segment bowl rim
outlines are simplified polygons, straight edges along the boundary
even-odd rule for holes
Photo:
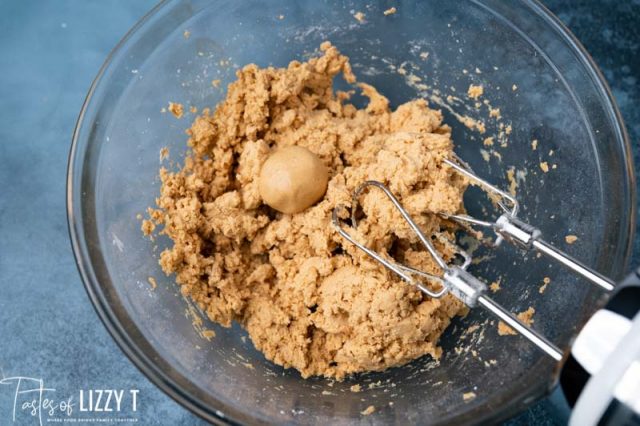
[[[132,26],[108,54],[93,81],[83,102],[73,133],[67,164],[66,195],[67,224],[72,249],[76,265],[88,296],[98,316],[119,348],[136,367],[156,386],[175,401],[206,421],[217,424],[241,424],[236,421],[253,421],[243,413],[219,401],[219,407],[212,407],[184,391],[178,383],[167,375],[144,354],[138,345],[132,342],[128,334],[114,318],[114,313],[100,291],[100,285],[95,275],[88,255],[81,242],[81,225],[76,219],[76,210],[80,200],[74,200],[74,178],[77,172],[76,155],[80,142],[80,132],[89,105],[97,87],[114,57],[141,28],[160,11],[170,4],[182,0],[161,0]],[[636,180],[631,144],[623,119],[609,86],[600,70],[591,56],[577,38],[560,19],[538,0],[519,0],[525,5],[538,14],[558,35],[566,41],[590,76],[603,101],[603,106],[612,116],[612,121],[617,137],[615,142],[620,143],[625,164],[624,176],[629,186],[627,196],[630,202],[629,219],[627,224],[628,240],[623,250],[623,269],[626,271],[633,246],[636,226],[635,220],[637,207]],[[507,418],[515,414],[513,408],[501,414],[492,413],[485,420],[491,418],[495,421]]]

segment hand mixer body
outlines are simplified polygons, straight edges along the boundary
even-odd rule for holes
[[[638,268],[616,287],[605,307],[595,313],[583,328],[575,340],[569,357],[563,367],[560,377],[560,384],[569,402],[573,408],[570,425],[580,426],[592,424],[615,425],[640,425],[640,268]]]

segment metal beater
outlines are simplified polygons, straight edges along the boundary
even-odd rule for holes
[[[476,225],[492,229],[498,237],[494,244],[499,245],[503,239],[525,250],[534,249],[558,262],[607,291],[612,291],[615,285],[612,281],[587,267],[563,252],[541,239],[541,231],[517,218],[519,210],[519,203],[514,197],[474,174],[469,166],[458,157],[454,155],[454,161],[444,158],[444,163],[448,165],[467,178],[474,184],[495,197],[499,198],[497,203],[504,213],[494,222],[485,221],[466,215],[452,215],[440,214],[441,216],[455,221],[463,225]],[[512,207],[507,207],[505,201]]]
[[[562,359],[563,353],[543,336],[527,326],[509,312],[486,295],[487,285],[465,270],[470,263],[470,256],[460,248],[456,250],[465,260],[462,265],[448,265],[435,248],[431,242],[422,232],[391,191],[382,183],[375,181],[367,181],[354,192],[351,219],[352,227],[356,228],[355,208],[357,200],[363,191],[369,187],[375,187],[381,189],[387,196],[398,210],[443,272],[442,276],[438,276],[403,265],[393,260],[386,258],[355,240],[345,229],[341,224],[339,217],[339,209],[344,207],[340,205],[334,209],[332,218],[335,227],[343,237],[396,274],[409,284],[414,285],[431,298],[440,298],[450,292],[468,306],[473,307],[480,305],[528,339],[548,354],[558,361]],[[416,276],[439,284],[440,289],[435,291],[416,280]]]
[[[487,296],[487,285],[466,270],[471,262],[471,257],[457,245],[447,241],[464,261],[459,265],[448,265],[427,237],[422,232],[388,187],[377,181],[367,181],[355,190],[352,197],[351,216],[351,228],[357,228],[356,209],[360,195],[368,188],[373,187],[383,191],[398,210],[442,271],[442,275],[438,276],[404,265],[383,256],[359,242],[346,230],[340,218],[340,211],[347,207],[340,205],[333,210],[332,221],[340,235],[408,283],[415,286],[431,298],[440,298],[450,292],[470,308],[481,306],[515,330],[557,361],[563,360],[563,352],[543,336],[522,322],[510,312]],[[482,189],[500,208],[502,212],[498,219],[492,222],[478,219],[467,215],[449,215],[440,213],[441,217],[454,221],[465,227],[481,226],[493,230],[497,237],[492,245],[497,246],[504,240],[524,249],[535,249],[557,261],[606,290],[611,291],[614,287],[613,282],[594,271],[542,240],[540,230],[518,219],[519,204],[515,198],[475,174],[467,164],[454,154],[451,159],[443,159],[444,163],[469,179],[470,183]],[[439,289],[433,290],[420,279],[436,284]]]

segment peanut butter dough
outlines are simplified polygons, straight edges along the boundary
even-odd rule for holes
[[[430,109],[424,99],[413,100],[391,111],[388,100],[365,82],[357,85],[369,101],[361,110],[349,102],[352,92],[333,91],[333,78],[340,73],[346,82],[356,84],[348,59],[327,41],[321,45],[322,56],[303,63],[294,60],[287,68],[260,68],[250,64],[237,72],[237,80],[229,85],[226,98],[212,113],[206,109],[191,125],[188,144],[191,149],[178,173],[160,169],[162,185],[156,209],[149,209],[152,223],[163,226],[161,233],[173,240],[173,246],[162,253],[160,263],[166,274],[174,274],[182,292],[196,302],[212,320],[226,326],[237,320],[248,332],[254,344],[271,362],[298,369],[303,377],[321,375],[340,379],[351,373],[384,369],[406,363],[425,354],[440,357],[439,338],[454,316],[465,311],[464,305],[452,296],[432,300],[404,282],[343,239],[331,225],[331,213],[336,204],[350,205],[353,190],[366,180],[375,179],[387,184],[427,235],[439,233],[453,241],[453,227],[433,212],[462,213],[462,196],[467,182],[441,162],[453,152],[449,126],[443,125],[441,112]],[[328,172],[328,184],[323,199],[296,214],[283,214],[266,205],[260,194],[259,176],[264,163],[274,151],[293,146],[303,147],[316,155]],[[438,268],[383,193],[374,189],[361,196],[362,218],[354,235],[372,248],[422,270],[438,273]],[[439,237],[433,242],[447,259],[453,255]],[[143,224],[145,232],[154,228]]]

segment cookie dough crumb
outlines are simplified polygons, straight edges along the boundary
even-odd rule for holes
[[[510,135],[512,132],[512,127],[511,125],[507,125],[505,129],[505,133],[506,135]]]
[[[361,390],[361,386],[359,384],[355,384],[350,387],[350,391],[354,393],[359,393]]]
[[[429,53],[427,52],[421,52],[419,55],[420,58],[424,60],[425,60],[429,57]]]
[[[543,281],[543,285],[539,288],[539,293],[542,294],[544,293],[547,287],[550,282],[551,281],[549,277],[544,277]]]
[[[194,114],[198,112],[198,111],[197,107],[193,106],[190,106],[190,107],[189,111]]]
[[[514,196],[516,195],[518,184],[517,180],[515,176],[515,168],[516,167],[512,166],[508,168],[507,173],[507,179],[509,183],[509,193]]]
[[[501,289],[500,284],[500,280],[497,281],[493,282],[492,282],[490,286],[490,290],[494,293],[498,292]]]
[[[329,391],[323,390],[322,393],[322,395],[329,396],[329,395],[333,395],[335,394]]]
[[[215,88],[219,88],[221,84],[221,80],[219,79],[214,79],[216,80],[212,80],[211,85]]]
[[[467,328],[467,331],[466,329],[465,334],[471,334],[477,330],[478,330],[480,326],[476,324]]]
[[[498,334],[501,336],[511,335],[515,335],[517,334],[515,330],[514,330],[506,324],[504,322],[500,321],[498,324]]]
[[[138,213],[136,216],[137,221],[138,220],[142,220],[143,217],[142,214]]]
[[[464,401],[468,401],[472,400],[476,398],[476,394],[473,392],[467,392],[463,394],[463,399]]]
[[[144,235],[147,236],[151,235],[155,229],[156,225],[155,224],[152,220],[143,220],[142,224],[141,225],[141,229]]]
[[[353,15],[355,19],[359,21],[360,23],[364,23],[365,21],[365,14],[359,11]]]
[[[512,87],[512,91],[516,91],[518,88],[519,87],[515,84],[513,84]]]
[[[579,238],[575,235],[568,235],[564,237],[566,238],[565,239],[566,243],[571,244],[575,243],[578,239]]]
[[[526,311],[522,312],[517,315],[517,318],[526,325],[529,326],[534,323],[533,315],[535,314],[535,310],[533,307],[529,307]],[[517,335],[516,331],[503,322],[501,320],[498,324],[498,334],[502,336],[507,335]]]
[[[279,16],[278,14],[278,19],[281,20],[282,20],[286,17],[284,15],[280,14]]]
[[[469,97],[473,99],[477,99],[481,96],[483,95],[483,86],[481,85],[470,85],[467,92],[468,97]]]
[[[530,326],[534,323],[533,316],[535,314],[535,310],[533,307],[529,307],[527,310],[517,315],[518,319],[528,326]]]
[[[397,10],[395,7],[391,7],[383,12],[384,15],[386,16],[394,14],[398,11]]]
[[[190,39],[189,38],[191,34],[191,32],[187,30],[186,29],[183,33],[183,37],[186,39]]]
[[[212,330],[204,329],[201,334],[205,339],[209,341],[214,337],[215,337],[215,332]],[[252,365],[251,364],[247,364],[246,367],[250,369],[254,369]]]
[[[368,389],[374,389],[378,388],[382,386],[382,381],[379,380],[379,381],[373,383],[369,383],[368,385]]]
[[[254,366],[252,364],[244,362],[240,363],[246,368],[250,370],[255,370]],[[207,331],[209,331],[208,329]]]
[[[169,156],[169,151],[168,147],[164,147],[160,149],[159,156],[159,161],[161,162],[168,158]]]
[[[545,173],[547,173],[549,170],[549,166],[547,162],[540,162],[540,164],[539,165],[541,170]]]
[[[183,105],[179,103],[169,102],[168,110],[178,119],[182,118],[184,112],[184,108]]]
[[[157,287],[157,283],[154,277],[149,276],[148,279],[147,279],[153,290],[154,289]]]
[[[501,113],[499,108],[489,108],[489,116],[494,118],[499,119],[501,118]]]
[[[373,414],[375,411],[375,406],[371,405],[366,408],[366,409],[361,412],[361,415],[366,416]]]
[[[475,69],[475,73],[477,74],[481,74],[482,72],[477,66]]]
[[[492,137],[486,137],[483,142],[484,146],[492,146],[494,143],[494,138]]]
[[[472,130],[477,130],[480,134],[484,134],[486,130],[485,124],[482,121],[473,119],[472,117],[459,115],[455,115],[456,119],[457,119],[464,125],[468,128]]]
[[[533,151],[537,150],[538,141],[539,140],[535,139],[533,141],[532,139],[531,146]]]

